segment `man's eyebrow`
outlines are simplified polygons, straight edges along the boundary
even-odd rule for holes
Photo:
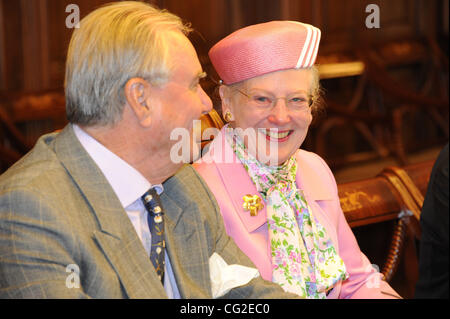
[[[207,73],[203,71],[202,71],[197,74],[197,78],[200,79],[205,78],[207,75]]]
[[[191,83],[193,84],[191,85],[197,84],[199,80],[206,77],[207,75],[207,73],[203,71],[200,71],[194,78]]]

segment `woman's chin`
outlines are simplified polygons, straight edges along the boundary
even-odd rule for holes
[[[257,160],[262,163],[269,166],[279,166],[281,165],[288,160],[290,156],[281,156],[277,154],[272,155],[271,154],[261,157],[262,156],[257,156]]]
[[[295,150],[283,152],[278,154],[277,159],[278,157],[277,165],[279,166],[283,164],[291,158],[291,156],[293,156],[297,150],[298,149],[293,149]]]

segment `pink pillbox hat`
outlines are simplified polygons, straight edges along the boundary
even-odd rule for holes
[[[209,56],[218,74],[226,85],[231,84],[276,71],[295,68],[308,68],[313,66],[317,56],[321,33],[319,29],[311,25],[294,21],[272,21],[245,27],[234,32],[218,42],[209,50]]]

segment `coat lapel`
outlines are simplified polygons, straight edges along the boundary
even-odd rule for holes
[[[310,156],[306,151],[301,151],[297,153],[297,162],[298,166],[296,178],[297,186],[300,189],[304,191],[305,197],[315,216],[321,225],[325,227],[336,249],[336,252],[339,253],[338,237],[335,223],[329,218],[329,211],[322,209],[324,202],[336,200],[338,195],[333,193],[333,184],[330,182],[335,180],[334,179],[329,172],[329,170],[325,170],[325,165],[317,155]],[[330,174],[330,176],[325,176],[323,175]]]
[[[311,200],[317,201],[324,200],[333,200],[333,195],[330,190],[329,182],[325,181],[321,176],[320,173],[323,172],[323,167],[318,167],[318,160],[312,161],[308,161],[306,157],[301,154],[306,151],[301,151],[297,153],[297,172],[296,177],[297,187],[303,190],[306,196]]]
[[[109,261],[119,278],[128,297],[133,298],[167,298],[166,294],[140,241],[127,215],[115,193],[100,170],[84,149],[74,134],[72,126],[68,125],[56,138],[54,146],[56,154],[79,190],[85,198],[87,205],[98,221],[99,229],[93,232],[93,236],[100,247],[102,252]]]
[[[182,298],[211,298],[211,292],[209,268],[208,240],[204,225],[205,221],[200,217],[202,216],[196,203],[189,196],[186,187],[186,183],[181,182],[184,178],[188,178],[186,169],[182,169],[174,176],[162,184],[165,186],[161,197],[165,215],[166,244],[170,260],[176,279],[180,293]]]
[[[215,163],[219,163],[216,166],[223,182],[233,202],[233,205],[248,232],[252,232],[266,223],[266,210],[265,203],[245,169],[239,160],[235,155],[231,147],[225,139],[224,129],[222,129],[221,134],[215,138],[211,145],[210,152]],[[246,195],[256,195],[261,198],[261,201],[265,206],[260,210],[256,216],[251,216],[249,211],[246,211],[243,206],[244,202],[243,197]]]

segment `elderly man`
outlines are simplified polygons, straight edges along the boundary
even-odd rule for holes
[[[82,20],[80,29],[75,30],[69,46],[65,78],[67,113],[70,124],[59,133],[48,134],[39,139],[33,150],[0,177],[0,298],[74,298],[83,297],[106,298],[208,298],[216,297],[253,298],[292,297],[273,284],[262,280],[251,262],[226,235],[215,199],[192,168],[172,161],[169,152],[175,142],[170,139],[170,132],[177,127],[192,130],[193,120],[211,109],[211,101],[199,85],[200,78],[204,75],[194,48],[185,35],[190,31],[176,16],[140,2],[119,2],[95,10]]]

